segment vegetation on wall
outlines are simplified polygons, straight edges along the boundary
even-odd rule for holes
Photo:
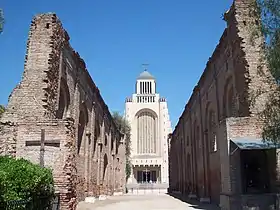
[[[0,105],[0,119],[2,115],[5,111],[5,107],[2,105]]]
[[[131,128],[128,121],[120,114],[117,112],[113,112],[112,116],[118,128],[125,136],[125,146],[126,152],[125,150],[126,160],[126,181],[129,177],[131,172],[131,164],[130,160],[131,150]]]
[[[26,200],[33,199],[33,206],[34,206],[41,201],[42,197],[44,197],[46,202],[50,202],[54,196],[54,183],[51,169],[43,168],[36,164],[34,164],[27,160],[23,159],[16,159],[11,157],[5,156],[0,156],[0,205],[2,205],[9,201],[16,200]]]
[[[273,87],[268,100],[266,104],[265,108],[261,115],[261,116],[264,121],[265,125],[263,131],[263,139],[275,142],[280,143],[280,85],[279,87],[280,81],[280,0],[256,0],[253,7],[259,16],[260,22],[258,26],[258,31],[262,33],[257,34],[257,35],[264,36],[265,40],[264,46],[265,54],[265,59],[267,62],[268,67],[272,75],[275,80],[275,87]],[[256,33],[254,34],[256,37]]]

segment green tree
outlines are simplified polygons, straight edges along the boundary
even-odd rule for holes
[[[3,10],[0,8],[0,35],[3,31],[4,19],[4,17]]]
[[[113,112],[112,116],[116,124],[116,125],[121,132],[125,135],[125,146],[126,164],[126,181],[129,177],[131,172],[131,164],[130,160],[131,150],[131,128],[128,121],[119,113],[117,112]]]
[[[260,33],[259,34],[265,38],[264,51],[265,49],[265,60],[267,61],[268,67],[275,81],[276,86],[272,90],[269,97],[264,110],[261,114],[263,120],[265,125],[263,129],[263,139],[266,140],[272,141],[275,143],[280,143],[280,79],[280,0],[257,0],[254,4],[259,18],[261,23],[257,28]]]
[[[2,105],[0,105],[0,118],[5,111],[5,107]]]
[[[0,156],[0,209],[4,209],[2,205],[9,201],[18,200],[28,200],[33,199],[33,207],[27,208],[31,210],[38,209],[43,205],[46,207],[49,205],[54,196],[54,182],[52,173],[51,169],[45,168],[40,167],[40,165],[31,163],[30,161],[21,158],[17,159],[12,157],[4,156]],[[42,198],[44,198],[44,203],[40,203]],[[23,208],[14,208],[12,208],[18,210]]]

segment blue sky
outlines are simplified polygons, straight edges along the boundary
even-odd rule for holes
[[[12,90],[21,79],[27,39],[31,19],[36,13],[55,12],[61,20],[71,39],[71,45],[84,59],[91,75],[99,88],[104,99],[111,111],[124,111],[124,104],[125,98],[133,93],[136,79],[142,70],[141,63],[150,63],[149,70],[156,78],[158,92],[168,100],[169,111],[173,128],[175,126],[206,64],[221,36],[226,24],[221,18],[223,13],[230,7],[232,0],[217,0],[213,1],[167,0],[82,0],[78,1],[52,0],[45,1],[39,0],[1,0],[0,6],[4,11],[6,21],[4,32],[0,37],[1,76],[0,81],[0,104],[7,104],[8,97]]]

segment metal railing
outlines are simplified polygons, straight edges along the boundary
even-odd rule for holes
[[[167,183],[136,183],[138,184],[131,183],[126,185],[126,190],[128,194],[158,194],[167,193],[168,185]]]
[[[14,200],[3,203],[0,203],[0,209],[3,210],[59,210],[60,204],[59,194],[56,194],[54,198],[51,200],[50,201],[49,197],[40,197],[38,200],[37,198],[35,199],[31,198],[26,200]]]
[[[168,183],[130,183],[132,184],[128,184],[125,186],[129,189],[133,189],[131,188],[138,189],[167,189],[169,187]]]

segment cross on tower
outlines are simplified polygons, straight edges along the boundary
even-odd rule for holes
[[[147,66],[148,68],[149,64],[142,64],[142,66],[144,69],[144,71],[147,71]]]

